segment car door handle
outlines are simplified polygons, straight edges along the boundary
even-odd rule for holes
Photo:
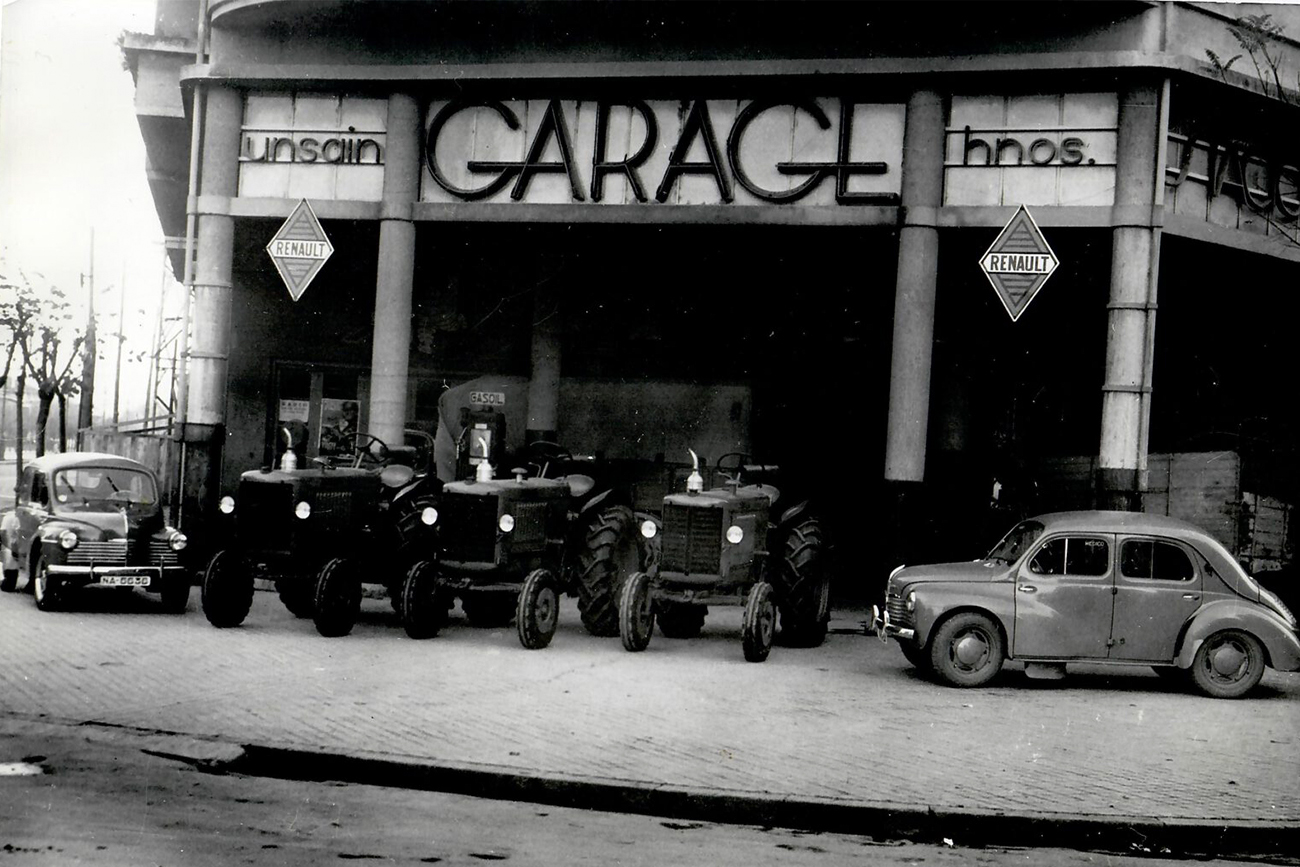
[[[1032,585],[1018,585],[1018,591],[1026,593],[1035,593],[1037,590],[1036,586]]]
[[[1199,594],[1188,593],[1184,593],[1182,598],[1186,600],[1190,600],[1194,601],[1200,599]]]

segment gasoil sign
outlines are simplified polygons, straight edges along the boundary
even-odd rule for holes
[[[293,300],[297,301],[333,253],[333,248],[308,201],[303,199],[272,238],[266,249],[286,285]]]
[[[1059,261],[1025,207],[1021,206],[980,260],[980,266],[988,278],[1013,322],[1017,320],[1057,267]]]

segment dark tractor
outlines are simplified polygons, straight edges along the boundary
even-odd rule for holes
[[[692,450],[694,469],[687,481],[686,493],[671,493],[664,498],[661,525],[651,521],[642,523],[642,536],[658,539],[658,567],[632,576],[623,587],[619,607],[619,628],[624,647],[632,652],[647,648],[656,620],[665,638],[693,638],[700,633],[710,605],[744,605],[743,630],[744,657],[751,663],[767,659],[780,620],[780,641],[787,646],[815,647],[823,643],[829,618],[830,581],[822,556],[823,532],[806,499],[787,504],[775,486],[741,480],[774,477],[776,466],[748,464],[746,456],[736,453],[725,455],[716,463],[717,472],[728,479],[722,486],[705,491],[697,457]]]
[[[257,577],[272,580],[282,602],[297,617],[312,617],[320,635],[337,638],[350,632],[358,616],[363,583],[384,583],[395,608],[403,577],[411,565],[432,550],[439,482],[420,459],[421,449],[410,445],[390,447],[372,435],[357,433],[354,457],[338,465],[334,459],[316,458],[309,468],[265,468],[243,473],[235,497],[223,496],[219,509],[227,525],[223,543],[209,559],[201,584],[202,607],[209,622],[220,628],[240,625],[250,610]],[[408,441],[423,434],[408,431]]]
[[[548,646],[557,627],[560,595],[576,595],[582,623],[593,636],[618,635],[617,595],[626,577],[646,567],[648,556],[625,496],[612,488],[601,489],[590,474],[567,471],[590,466],[553,443],[538,441],[528,445],[522,467],[512,470],[511,478],[497,479],[487,461],[477,464],[475,477],[444,485],[437,514],[437,556],[416,563],[405,576],[399,609],[406,632],[413,638],[433,638],[442,628],[457,597],[471,625],[501,627],[515,618],[520,643],[529,650]]]

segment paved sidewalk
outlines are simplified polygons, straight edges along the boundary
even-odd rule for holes
[[[1300,826],[1300,675],[1269,672],[1255,698],[1219,702],[1180,691],[1143,669],[1117,674],[1087,668],[1058,683],[1028,681],[1014,666],[992,687],[971,692],[946,688],[918,678],[895,647],[853,633],[864,612],[839,612],[825,646],[805,651],[776,647],[765,664],[742,661],[738,609],[713,610],[700,639],[674,642],[656,634],[647,652],[628,654],[617,640],[586,636],[569,602],[551,648],[532,652],[521,649],[513,629],[475,630],[457,618],[437,639],[416,643],[405,636],[384,599],[366,599],[362,621],[349,637],[328,641],[284,610],[272,593],[258,593],[248,622],[234,631],[212,629],[198,610],[196,591],[187,616],[166,616],[144,601],[92,600],[83,611],[40,614],[26,595],[0,595],[0,712],[172,732],[260,747],[247,753],[249,761],[299,764],[299,774],[351,767],[357,773],[443,769],[443,781],[463,787],[503,779],[530,779],[612,798],[620,792],[663,793],[725,812],[728,804],[761,803],[774,823],[837,815],[847,827],[866,820],[906,824],[932,814],[970,820],[963,828],[1010,818],[1101,829],[1126,827],[1249,833],[1294,841]]]

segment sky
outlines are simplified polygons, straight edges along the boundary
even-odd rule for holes
[[[181,290],[162,270],[162,235],[146,180],[144,146],[133,110],[133,83],[116,42],[124,30],[153,33],[154,0],[4,0],[0,23],[0,257],[7,277],[21,267],[36,287],[58,286],[75,304],[76,321],[85,326],[90,292],[86,276],[93,274],[100,346],[94,401],[96,422],[112,414],[118,305],[125,299],[124,362],[120,402],[122,419],[140,418],[147,396],[147,366],[130,362],[131,354],[151,351],[160,296],[168,283],[169,315],[179,309]]]

